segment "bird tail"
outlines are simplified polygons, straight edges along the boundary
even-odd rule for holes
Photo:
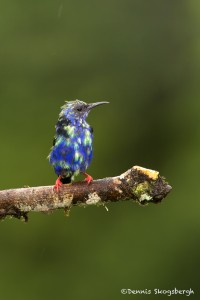
[[[64,184],[68,184],[71,183],[72,179],[72,177],[70,176],[68,177],[61,177],[60,181]]]

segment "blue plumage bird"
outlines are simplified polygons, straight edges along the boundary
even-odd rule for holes
[[[88,104],[84,102],[79,100],[65,102],[65,106],[62,106],[58,121],[56,125],[56,132],[53,143],[53,146],[49,155],[49,161],[58,176],[54,188],[58,191],[60,186],[64,183],[70,183],[73,178],[81,172],[86,176],[85,180],[89,183],[92,181],[92,177],[85,172],[91,162],[93,151],[92,145],[93,139],[93,130],[91,126],[85,121],[90,111],[96,106],[109,103],[110,102],[99,102]]]

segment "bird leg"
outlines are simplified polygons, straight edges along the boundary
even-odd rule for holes
[[[62,184],[61,180],[62,176],[59,176],[55,183],[54,188],[58,193],[59,189],[62,185]]]
[[[88,174],[84,172],[80,172],[86,177],[84,180],[85,181],[89,184],[92,182],[90,181],[94,181],[93,180],[92,176],[91,176]]]

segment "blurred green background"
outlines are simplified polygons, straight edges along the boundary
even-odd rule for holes
[[[195,289],[194,299],[199,299],[199,258],[200,248],[199,233],[200,225],[199,212],[200,208],[199,185],[200,141],[199,137],[200,123],[200,1],[159,1],[123,0],[79,1],[75,0],[27,1],[2,0],[0,12],[0,75],[1,189],[54,184],[56,177],[46,158],[51,146],[59,111],[65,100],[80,99],[87,102],[110,101],[110,105],[101,107],[92,112],[88,120],[95,130],[94,157],[89,172],[96,178],[119,175],[135,164],[160,171],[174,188],[162,204],[143,207],[131,202],[108,205],[109,213],[103,207],[73,208],[69,218],[64,217],[63,211],[58,211],[50,215],[31,213],[27,224],[15,219],[7,219],[0,223],[0,256],[1,260],[0,291],[2,299],[116,299],[156,299],[153,295],[138,296],[120,294],[121,288],[140,289],[174,289]]]

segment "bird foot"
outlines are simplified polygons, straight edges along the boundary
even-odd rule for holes
[[[60,187],[63,185],[60,179],[61,179],[61,176],[59,176],[55,183],[55,184],[53,188],[55,191],[56,189],[57,194],[58,192]]]
[[[83,180],[86,181],[89,185],[93,180],[92,176],[91,176],[88,174],[83,172],[83,175],[87,177]]]

